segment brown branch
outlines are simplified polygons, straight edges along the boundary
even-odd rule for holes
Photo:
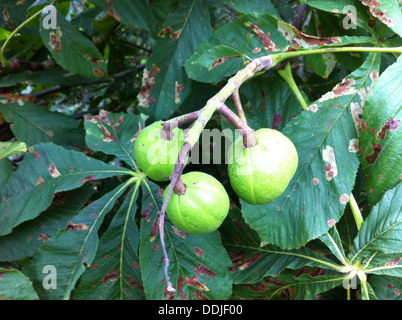
[[[12,73],[17,72],[21,70],[28,70],[32,71],[47,70],[54,68],[56,64],[55,60],[53,58],[43,62],[28,61],[16,59],[9,61],[8,65],[4,69],[0,64],[0,70],[5,73]]]

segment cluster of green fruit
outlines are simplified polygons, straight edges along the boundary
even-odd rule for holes
[[[264,128],[256,131],[257,144],[251,147],[243,148],[243,138],[236,139],[229,152],[233,152],[233,146],[237,150],[241,150],[240,154],[234,156],[228,165],[228,170],[230,182],[233,189],[240,198],[248,203],[258,205],[269,203],[277,198],[284,192],[295,173],[298,163],[298,155],[294,144],[284,135],[276,130]],[[173,224],[181,230],[191,234],[207,234],[217,230],[228,214],[230,203],[229,196],[221,183],[209,174],[198,172],[190,172],[182,175],[181,178],[186,187],[184,194],[177,194],[173,192],[167,204],[166,212]],[[162,122],[158,121],[144,128],[137,137],[135,145],[135,157],[139,166],[148,177],[156,181],[166,181],[172,173],[180,150],[183,144],[183,134],[181,129],[175,128],[172,132],[175,138],[167,139],[163,130]],[[164,198],[165,200],[169,185],[165,190]]]

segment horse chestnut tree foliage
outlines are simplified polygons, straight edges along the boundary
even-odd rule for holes
[[[0,5],[0,273],[0,299],[105,299],[110,300],[235,299],[400,299],[402,286],[402,90],[402,17],[400,1],[266,0],[212,0],[122,1],[118,0],[38,1],[2,1]]]

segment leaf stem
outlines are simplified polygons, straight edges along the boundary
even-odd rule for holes
[[[5,68],[8,66],[8,62],[4,55],[5,51],[5,49],[10,41],[14,36],[14,35],[18,33],[18,31],[28,24],[36,18],[41,14],[43,9],[41,10],[40,10],[36,13],[27,19],[14,30],[6,40],[3,45],[0,52],[0,60],[3,68]]]
[[[275,66],[282,61],[296,57],[317,54],[332,52],[332,53],[341,52],[372,52],[395,53],[402,53],[402,47],[325,47],[327,48],[310,49],[298,50],[296,51],[284,52],[270,55],[274,59],[273,66]]]
[[[303,109],[303,110],[307,110],[308,106],[299,89],[293,77],[290,63],[287,63],[287,64],[284,69],[279,69],[278,72],[281,77],[286,81],[292,91],[295,95]]]
[[[360,230],[363,222],[363,218],[358,205],[353,195],[354,194],[351,194],[349,199],[349,203],[355,220],[357,227],[358,230]]]

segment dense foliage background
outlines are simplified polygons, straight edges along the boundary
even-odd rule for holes
[[[254,129],[265,127],[280,130],[294,142],[299,154],[299,167],[285,194],[268,205],[253,206],[239,200],[229,185],[226,164],[189,164],[184,171],[198,170],[211,174],[222,182],[231,198],[230,213],[219,230],[204,236],[186,235],[165,219],[165,239],[170,262],[169,271],[176,293],[166,291],[163,257],[158,230],[158,220],[165,183],[134,179],[138,169],[133,152],[136,136],[143,127],[157,120],[166,120],[201,108],[222,88],[226,81],[251,60],[268,54],[344,46],[362,46],[384,48],[401,46],[402,25],[401,2],[394,0],[371,1],[213,0],[158,1],[100,0],[54,1],[6,0],[0,2],[0,43],[3,49],[0,87],[0,299],[369,299],[401,299],[402,255],[402,132],[399,125],[402,118],[402,62],[398,52],[328,52],[295,58],[290,61],[292,74],[298,89],[291,87],[281,71],[287,62],[259,74],[241,85],[240,94],[249,124]],[[206,128],[232,128],[226,120],[216,113]],[[363,225],[356,224],[351,208],[360,210],[364,219]],[[345,277],[349,277],[351,289],[345,290]],[[14,33],[30,17],[28,23]]]

